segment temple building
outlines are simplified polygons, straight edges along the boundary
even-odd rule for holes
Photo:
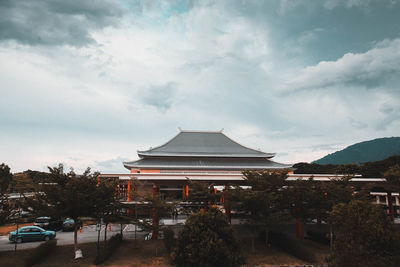
[[[176,136],[163,145],[144,151],[138,151],[139,160],[130,162],[124,162],[124,166],[132,173],[180,173],[184,172],[199,173],[216,173],[237,172],[241,173],[244,169],[251,170],[280,169],[292,166],[278,163],[271,160],[275,155],[275,153],[267,153],[246,147],[234,141],[221,132],[180,131]]]
[[[276,153],[268,153],[246,147],[231,139],[221,131],[185,131],[181,130],[178,134],[163,145],[138,152],[139,160],[122,163],[130,172],[123,174],[101,174],[99,177],[119,179],[118,191],[122,202],[133,203],[140,193],[150,193],[159,192],[164,196],[171,198],[185,200],[190,193],[189,181],[200,181],[222,190],[225,185],[240,184],[244,181],[243,171],[248,170],[260,171],[288,169],[288,181],[294,181],[300,179],[308,179],[312,176],[315,181],[327,182],[345,176],[334,174],[293,174],[292,165],[279,163],[272,160]],[[376,199],[377,204],[384,204],[388,206],[393,202],[394,206],[400,207],[399,194],[393,194],[393,200],[387,197],[386,193],[370,192]],[[380,183],[386,180],[382,178],[365,178],[355,174],[351,180],[356,192],[365,183]]]
[[[101,177],[118,177],[120,180],[120,193],[125,197],[127,202],[132,201],[136,192],[150,191],[154,188],[172,197],[179,198],[185,195],[189,194],[188,180],[197,181],[203,181],[218,186],[223,186],[227,184],[240,184],[243,180],[243,176],[242,172],[245,170],[255,170],[260,171],[265,170],[288,169],[292,165],[278,163],[272,160],[276,153],[267,153],[241,145],[228,137],[221,131],[185,131],[181,130],[178,134],[163,145],[143,151],[138,151],[139,160],[122,163],[131,172],[128,174],[102,174]]]

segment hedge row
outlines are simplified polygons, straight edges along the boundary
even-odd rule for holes
[[[329,233],[325,232],[316,231],[308,230],[307,233],[308,239],[321,243],[326,245],[330,245],[330,242]]]
[[[269,237],[269,238],[271,245],[275,246],[288,253],[298,258],[308,262],[313,262],[315,261],[315,257],[313,253],[306,248],[304,246],[298,239],[294,238],[291,237],[283,233],[279,232],[270,232]]]
[[[53,239],[45,242],[41,244],[30,252],[24,261],[24,265],[27,266],[31,266],[37,263],[43,259],[47,256],[55,249],[57,244],[57,240]]]
[[[122,236],[121,234],[117,234],[117,235],[112,236],[107,242],[100,250],[99,253],[99,257],[95,259],[93,263],[96,265],[98,265],[106,261],[114,252],[120,245],[122,241]]]

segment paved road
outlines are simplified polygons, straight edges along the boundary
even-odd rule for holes
[[[96,242],[98,237],[98,233],[95,225],[91,225],[87,226],[83,226],[82,233],[78,233],[78,243],[83,243]],[[66,245],[73,244],[74,240],[74,232],[68,232],[58,231],[56,235],[57,243],[59,245]],[[15,244],[8,240],[8,235],[0,236],[0,251],[5,251],[14,250]],[[135,226],[131,224],[128,225],[123,225],[123,232],[124,238],[129,239],[135,239]],[[25,243],[17,244],[17,249],[21,249],[32,248],[36,247],[44,241],[37,241],[35,242],[29,242]],[[119,225],[111,225],[111,231],[107,230],[107,239],[112,236],[119,233],[121,229]],[[136,231],[136,239],[143,239],[148,232]],[[104,240],[104,235],[105,227],[103,226],[100,233],[100,240]]]
[[[98,233],[95,225],[89,225],[83,227],[82,233],[78,233],[78,243],[83,243],[96,242],[98,237]],[[160,225],[170,226],[174,226],[174,229],[177,233],[184,224],[186,220],[187,216],[180,216],[176,219],[160,219]],[[73,244],[74,240],[74,232],[68,232],[58,231],[56,235],[57,243],[59,245],[68,245]],[[7,251],[14,250],[15,244],[10,242],[8,239],[8,235],[0,236],[0,251]],[[129,239],[135,239],[135,225],[131,224],[123,224],[123,232],[124,238]],[[25,243],[17,244],[17,249],[21,249],[32,248],[36,247],[44,241],[37,241],[35,242],[29,242]],[[107,239],[112,236],[119,233],[121,229],[119,224],[111,225],[111,231],[107,230]],[[136,227],[136,239],[144,239],[144,236],[149,233],[141,231],[139,227]],[[105,227],[103,226],[100,233],[100,240],[104,240],[104,235]],[[231,223],[235,225],[240,223],[241,220],[233,219]]]

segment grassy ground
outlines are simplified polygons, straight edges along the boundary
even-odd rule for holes
[[[141,267],[159,266],[170,267],[169,261],[162,240],[150,241],[138,240],[136,244],[134,240],[124,240],[120,248],[116,251],[112,257],[105,262],[102,266],[122,267],[122,266]],[[246,239],[241,242],[243,246],[243,251],[246,261],[246,266],[267,266],[270,264],[284,264],[288,265],[303,264],[307,263],[277,249],[260,244],[256,244],[256,251],[252,254],[250,240]],[[76,266],[91,266],[96,254],[96,243],[80,244],[79,247],[83,250],[84,259],[74,260],[73,245],[63,246],[58,246],[52,254],[42,262],[35,266],[51,267]],[[31,250],[20,250],[16,252],[0,252],[0,266],[23,266],[23,260]],[[307,240],[303,243],[317,254],[318,263],[323,263],[325,258],[329,252],[329,247]]]
[[[124,240],[120,247],[109,260],[108,260],[101,266],[138,266],[142,267],[149,266],[169,266],[167,257],[162,240],[148,241],[138,240],[136,244],[133,240]],[[92,262],[95,258],[96,254],[96,243],[87,243],[79,245],[79,247],[83,252],[84,259],[74,260],[73,258],[74,254],[72,245],[62,246],[58,246],[51,255],[35,266],[51,267],[76,266],[93,266]],[[27,249],[25,250],[19,250],[16,252],[0,252],[0,266],[23,266],[24,260],[32,249]]]

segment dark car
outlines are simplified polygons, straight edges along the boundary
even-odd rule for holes
[[[34,225],[42,228],[48,230],[52,230],[57,231],[61,229],[63,221],[59,219],[50,217],[39,217],[35,219],[34,224]]]
[[[64,221],[62,225],[62,230],[65,231],[73,231],[75,228],[75,223],[74,219],[68,218],[65,220]],[[81,227],[82,226],[82,222],[78,219],[77,221],[78,227]]]
[[[9,233],[9,239],[12,243],[16,241],[18,243],[32,241],[40,241],[53,239],[57,236],[55,231],[48,231],[36,226],[25,226],[27,227],[22,227],[19,229],[17,235],[15,230]]]

